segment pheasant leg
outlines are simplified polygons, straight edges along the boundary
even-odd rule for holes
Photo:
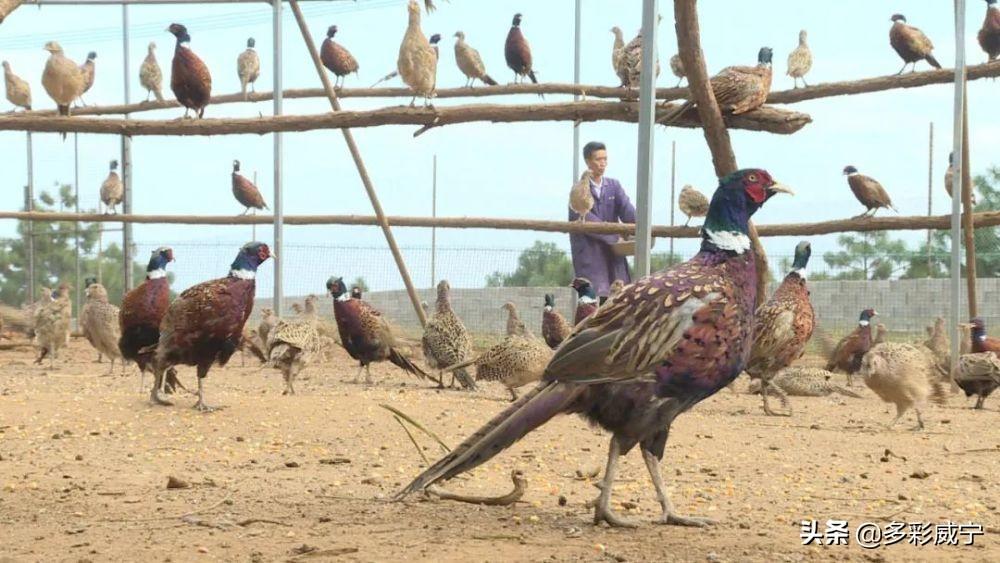
[[[979,395],[977,399],[974,409],[978,410],[983,409],[983,406],[985,398],[983,395]]]
[[[373,384],[373,380],[370,371],[370,364],[369,364],[365,366],[366,377],[365,381],[366,385],[370,385]]]
[[[603,521],[612,527],[636,528],[636,524],[617,515],[610,509],[610,499],[620,454],[620,447],[617,437],[612,437],[610,443],[607,464],[604,478],[598,486],[601,492],[595,503],[594,524],[596,525]]]
[[[914,407],[914,409],[918,424],[911,430],[923,430],[925,427],[919,408]]]
[[[785,413],[779,413],[771,410],[768,403],[768,391],[772,386],[767,378],[761,378],[761,392],[763,399],[763,409],[766,415],[771,416],[791,416],[791,411],[787,397],[784,392],[780,390],[777,386],[773,386],[773,390],[778,395],[783,407],[789,412]]]
[[[518,400],[518,396],[516,390],[512,387],[507,389],[511,392],[511,402],[515,402]]]
[[[685,516],[677,514],[665,490],[663,485],[659,459],[652,453],[643,449],[642,454],[652,482],[656,491],[657,497],[663,511],[658,523],[662,524],[698,527],[703,527],[715,524],[716,521],[705,517]]]
[[[354,379],[353,378],[352,383],[358,383],[360,378],[361,373],[364,369],[364,365],[359,365],[359,368]]]
[[[150,398],[151,403],[164,406],[172,406],[172,403],[161,398],[159,394],[159,391],[163,382],[164,376],[164,371],[162,368],[154,367],[154,379],[151,391]]]
[[[204,381],[208,371],[207,367],[198,366],[198,400],[193,407],[197,410],[204,413],[212,412],[220,409],[222,407],[212,406],[207,404],[204,399]]]

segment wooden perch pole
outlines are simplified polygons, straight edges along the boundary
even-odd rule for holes
[[[389,246],[417,316],[422,326],[426,325],[427,320],[401,252],[399,249],[363,160],[352,133],[347,127],[341,130],[373,208],[379,224]],[[291,0],[290,4],[305,43],[309,51],[331,106],[335,112],[340,112],[341,108],[335,92],[320,59],[319,53],[311,36],[297,0]]]
[[[964,212],[962,216],[966,257],[966,274],[968,307],[970,319],[978,316],[978,305],[976,292],[977,278],[977,269],[973,219],[973,207],[971,199],[972,191],[972,182],[970,166],[969,147],[968,101],[967,90],[967,85],[963,84],[963,96],[964,100],[962,124],[963,128],[962,161],[962,202]]]
[[[848,81],[833,82],[788,90],[771,92],[767,99],[768,104],[791,104],[810,100],[950,83],[954,82],[954,71],[946,69],[925,71],[899,75],[891,75]],[[621,87],[609,86],[550,83],[534,84],[529,83],[480,87],[443,88],[436,90],[436,99],[483,98],[498,96],[546,94],[561,95],[577,95],[592,99],[635,100],[638,95],[636,90],[626,90]],[[112,115],[136,113],[182,107],[175,99],[103,106],[88,106],[73,109],[73,115]],[[336,88],[338,99],[351,98],[411,98],[412,92],[407,88]],[[273,91],[250,93],[245,101],[242,93],[225,94],[211,97],[211,107],[233,103],[269,101],[273,99]],[[1000,77],[1000,65],[985,63],[967,68],[969,80]],[[327,96],[323,88],[297,88],[283,90],[283,99],[307,99]],[[662,102],[683,99],[689,95],[688,88],[656,88],[656,98]],[[15,116],[55,116],[56,109],[19,112]]]
[[[513,230],[562,233],[581,233],[634,235],[635,225],[622,223],[585,223],[561,221],[513,219],[481,217],[434,217],[388,216],[384,219],[393,227]],[[760,236],[813,236],[855,232],[914,230],[949,230],[951,214],[932,216],[894,216],[842,219],[823,222],[761,225],[757,227]],[[87,213],[14,212],[0,211],[0,219],[45,222],[122,223],[239,226],[274,223],[271,215],[204,216],[178,215],[118,215]],[[285,215],[285,224],[297,226],[325,225],[380,226],[378,217],[354,215]],[[653,236],[661,238],[700,238],[700,226],[653,226]],[[973,214],[972,219],[976,229],[1000,226],[1000,211],[985,211]]]
[[[143,135],[157,135],[200,136],[230,134],[261,134],[279,132],[297,132],[324,129],[397,125],[422,125],[426,129],[469,122],[492,122],[497,123],[555,121],[587,122],[605,120],[636,123],[638,119],[638,104],[633,102],[569,102],[553,104],[505,105],[491,104],[468,105],[443,108],[413,108],[401,106],[362,111],[338,111],[322,114],[298,116],[290,115],[249,118],[219,118],[178,120],[143,120],[25,115],[21,113],[0,117],[0,130],[44,132],[72,132],[136,136]],[[733,128],[784,134],[794,133],[812,121],[811,117],[803,113],[771,107],[763,107],[752,112],[726,118],[727,125]],[[670,125],[691,128],[701,127],[697,115],[687,115]],[[660,117],[675,106],[668,105],[658,107],[657,113]]]
[[[726,125],[710,85],[703,53],[700,44],[700,31],[697,11],[696,0],[674,0],[675,14],[675,24],[679,53],[686,71],[691,94],[696,102],[696,108],[703,124],[703,132],[712,155],[716,174],[720,178],[737,171],[738,167]],[[768,265],[766,253],[753,221],[748,221],[749,236],[754,250],[757,274],[757,304],[761,305],[766,301]]]

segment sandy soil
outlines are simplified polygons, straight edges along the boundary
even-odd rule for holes
[[[484,560],[677,560],[688,561],[909,560],[999,561],[1000,439],[996,396],[978,413],[956,396],[947,407],[928,407],[926,431],[911,432],[912,415],[894,430],[884,430],[892,410],[865,389],[865,398],[794,398],[795,418],[764,417],[757,397],[723,391],[676,420],[664,462],[664,476],[680,511],[717,518],[720,524],[705,530],[655,525],[659,510],[639,454],[626,456],[614,498],[618,510],[642,524],[638,531],[594,527],[585,502],[596,496],[591,481],[576,476],[603,467],[608,437],[575,417],[558,418],[472,474],[449,484],[449,490],[495,496],[509,491],[511,469],[524,469],[530,482],[522,503],[509,507],[481,507],[448,501],[386,502],[425,465],[404,432],[380,403],[388,403],[415,417],[453,446],[505,405],[506,391],[497,386],[477,394],[431,389],[385,364],[373,370],[380,383],[372,387],[347,383],[355,368],[342,353],[329,365],[309,369],[296,397],[282,397],[278,372],[239,365],[213,370],[208,379],[209,400],[229,407],[209,415],[192,411],[193,397],[180,395],[174,407],[152,407],[136,375],[103,377],[107,364],[93,364],[96,354],[77,339],[67,360],[50,370],[31,365],[31,349],[0,351],[0,561],[163,561]],[[902,543],[872,551],[850,546],[801,546],[800,520],[848,519],[852,530],[862,522],[977,522],[988,529],[972,546],[916,547]],[[441,449],[419,431],[416,436],[432,461]],[[166,489],[169,475],[186,481],[189,488]],[[193,371],[184,369],[181,380],[193,387]]]

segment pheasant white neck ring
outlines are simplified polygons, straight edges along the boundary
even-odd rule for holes
[[[801,279],[806,280],[807,276],[806,272],[804,268],[796,268],[791,271],[791,273],[798,275]]]
[[[704,230],[710,242],[720,249],[741,254],[751,249],[751,243],[750,239],[746,234],[736,231],[716,231],[706,228]]]
[[[346,302],[352,299],[350,293],[345,293],[336,298],[336,300],[342,302]]]
[[[240,269],[234,269],[236,268],[230,270],[230,276],[240,279],[249,280],[255,279],[256,275],[256,272],[252,270]]]
[[[151,280],[156,279],[165,278],[167,274],[165,269],[155,269],[147,272],[147,278]]]
[[[870,325],[870,322],[866,320],[863,320],[859,321],[859,326],[864,327],[866,327]]]
[[[593,304],[599,302],[596,298],[585,295],[579,297],[578,301],[581,303],[588,304]]]

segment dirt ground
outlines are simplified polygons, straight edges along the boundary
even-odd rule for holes
[[[608,436],[573,416],[556,419],[476,471],[447,485],[450,491],[496,496],[511,490],[510,470],[524,469],[529,485],[522,502],[510,507],[482,507],[450,501],[386,501],[425,466],[406,434],[380,402],[399,408],[454,445],[506,405],[506,391],[496,385],[476,394],[432,389],[386,364],[373,369],[379,383],[371,387],[348,383],[355,369],[345,354],[329,364],[308,369],[295,397],[282,397],[279,373],[241,365],[238,356],[227,369],[214,369],[208,379],[208,400],[229,407],[208,415],[191,410],[195,398],[181,393],[173,407],[151,407],[134,371],[108,377],[85,342],[74,339],[68,358],[51,370],[31,365],[31,349],[0,350],[0,561],[390,561],[539,561],[664,561],[935,560],[1000,561],[1000,429],[996,396],[978,413],[956,395],[947,406],[926,409],[927,430],[912,433],[912,415],[892,431],[883,429],[894,413],[865,389],[865,398],[794,398],[794,418],[764,417],[758,396],[723,391],[676,420],[663,464],[665,480],[679,511],[717,518],[714,528],[692,529],[654,524],[660,511],[638,452],[625,457],[613,499],[618,510],[642,524],[636,531],[593,526],[586,502],[596,495],[591,480],[578,478],[603,467]],[[866,551],[851,536],[849,546],[801,545],[801,520],[817,519],[822,533],[827,519],[846,519],[852,531],[863,522],[975,522],[986,529],[973,546],[894,545]],[[441,449],[424,434],[414,433],[432,462]],[[189,483],[189,488],[167,489],[170,475]],[[193,388],[193,371],[184,369],[181,380]]]

